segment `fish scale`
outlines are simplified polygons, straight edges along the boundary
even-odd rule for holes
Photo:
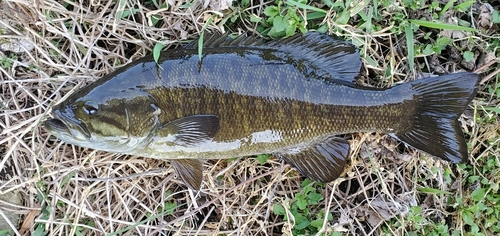
[[[250,138],[253,133],[261,131],[272,130],[283,134],[281,142],[248,143],[236,149],[232,149],[225,152],[219,150],[213,158],[228,158],[240,155],[254,155],[266,150],[272,151],[281,148],[298,144],[314,138],[344,133],[367,131],[387,131],[389,127],[396,130],[400,120],[407,120],[408,116],[402,112],[404,108],[409,106],[409,102],[404,103],[400,101],[379,106],[344,106],[320,104],[294,99],[273,99],[263,96],[251,96],[242,94],[249,94],[254,90],[260,90],[260,93],[272,94],[277,97],[284,97],[290,91],[280,90],[281,94],[277,94],[273,86],[262,86],[257,83],[247,91],[242,88],[236,88],[229,84],[230,89],[221,88],[210,90],[205,89],[221,83],[211,83],[207,81],[224,80],[228,83],[232,78],[226,77],[222,78],[216,75],[211,78],[205,78],[199,81],[192,79],[189,84],[204,84],[199,87],[178,89],[174,85],[168,92],[164,86],[159,90],[149,91],[156,100],[159,107],[169,107],[169,104],[180,104],[184,106],[169,108],[177,111],[174,116],[165,109],[160,119],[161,123],[197,114],[213,114],[218,117],[221,123],[219,133],[213,137],[213,142],[231,142]],[[386,91],[368,91],[336,85],[324,86],[325,96],[342,93],[347,90],[355,90],[349,93],[351,97],[363,97],[367,99],[382,97],[377,93],[383,93],[389,98],[396,97],[403,97],[399,94],[390,94]],[[294,135],[295,131],[307,128],[310,131],[300,136]],[[305,93],[307,87],[302,86],[291,88]],[[185,156],[176,153],[171,156],[182,158]],[[238,89],[239,93],[231,92],[225,92]],[[290,122],[295,120],[300,122]]]

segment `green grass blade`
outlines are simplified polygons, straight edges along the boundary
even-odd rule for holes
[[[414,38],[413,31],[411,25],[409,25],[405,27],[405,33],[407,45],[408,55],[408,61],[411,73],[412,72],[414,71]]]
[[[435,194],[452,194],[452,193],[447,191],[431,188],[426,187],[424,188],[418,188],[419,191],[424,193]]]
[[[441,16],[451,8],[456,0],[452,0],[448,2],[443,8],[439,14],[439,16]]]
[[[154,60],[158,65],[158,60],[160,56],[162,50],[164,46],[164,44],[158,42],[158,43],[155,44],[153,51],[153,56]]]
[[[296,6],[303,9],[310,10],[317,12],[321,12],[326,14],[327,12],[327,11],[322,9],[311,6],[291,0],[287,0],[287,4],[292,6]]]
[[[484,107],[485,110],[488,110],[494,112],[498,114],[500,114],[500,108],[496,107]]]
[[[412,23],[417,25],[426,27],[431,28],[447,30],[456,30],[471,31],[475,31],[477,30],[473,28],[456,25],[443,23],[441,22],[432,22],[420,20],[408,20]]]
[[[307,13],[307,20],[322,19],[325,17],[326,17],[326,13],[322,12],[310,12],[312,13]],[[301,20],[304,20],[302,16],[299,16],[300,21]]]
[[[198,42],[198,54],[199,60],[201,63],[202,58],[203,42],[204,37],[204,33],[206,29],[211,23],[213,20],[213,16],[209,18],[203,27],[201,31],[200,36]]]

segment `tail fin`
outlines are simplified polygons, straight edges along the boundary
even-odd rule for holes
[[[395,134],[400,140],[414,147],[432,155],[454,163],[462,163],[468,161],[468,154],[466,142],[462,131],[458,121],[458,118],[462,113],[475,95],[477,84],[478,86],[479,76],[473,73],[455,73],[442,76],[423,79],[412,82],[408,85],[415,94],[414,96],[417,102],[417,106],[412,121],[413,127],[402,133]]]

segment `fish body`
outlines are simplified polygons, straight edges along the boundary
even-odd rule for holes
[[[410,145],[433,155],[455,163],[466,161],[468,157],[465,141],[457,119],[475,94],[478,76],[472,73],[460,73],[419,80],[382,90],[358,86],[352,82],[360,71],[361,63],[357,48],[350,44],[319,33],[311,33],[263,43],[259,39],[242,37],[232,40],[222,37],[213,37],[206,39],[200,60],[196,46],[164,51],[157,64],[151,57],[145,57],[121,68],[73,94],[67,99],[53,108],[54,119],[47,120],[44,125],[55,136],[69,143],[95,149],[159,159],[171,159],[176,171],[191,188],[198,189],[201,183],[201,159],[219,159],[270,153],[282,158],[310,178],[325,182],[334,180],[342,172],[349,154],[349,144],[334,135],[357,132],[376,132],[390,133]]]

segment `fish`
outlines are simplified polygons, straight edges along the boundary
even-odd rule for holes
[[[327,183],[337,179],[349,163],[350,143],[337,135],[358,132],[385,132],[414,148],[452,163],[466,163],[469,156],[463,132],[457,120],[476,94],[479,78],[475,73],[463,72],[416,80],[384,89],[356,85],[355,80],[360,74],[362,63],[359,49],[351,43],[321,33],[311,32],[283,39],[264,40],[255,36],[241,36],[233,39],[225,35],[215,35],[204,38],[200,54],[197,41],[184,47],[162,51],[157,62],[150,56],[139,59],[120,68],[70,95],[67,99],[52,107],[51,117],[42,124],[51,134],[69,144],[110,152],[169,160],[180,178],[190,189],[200,190],[202,182],[202,161],[206,159],[222,159],[263,154],[272,154],[294,167],[303,175],[313,180]]]

